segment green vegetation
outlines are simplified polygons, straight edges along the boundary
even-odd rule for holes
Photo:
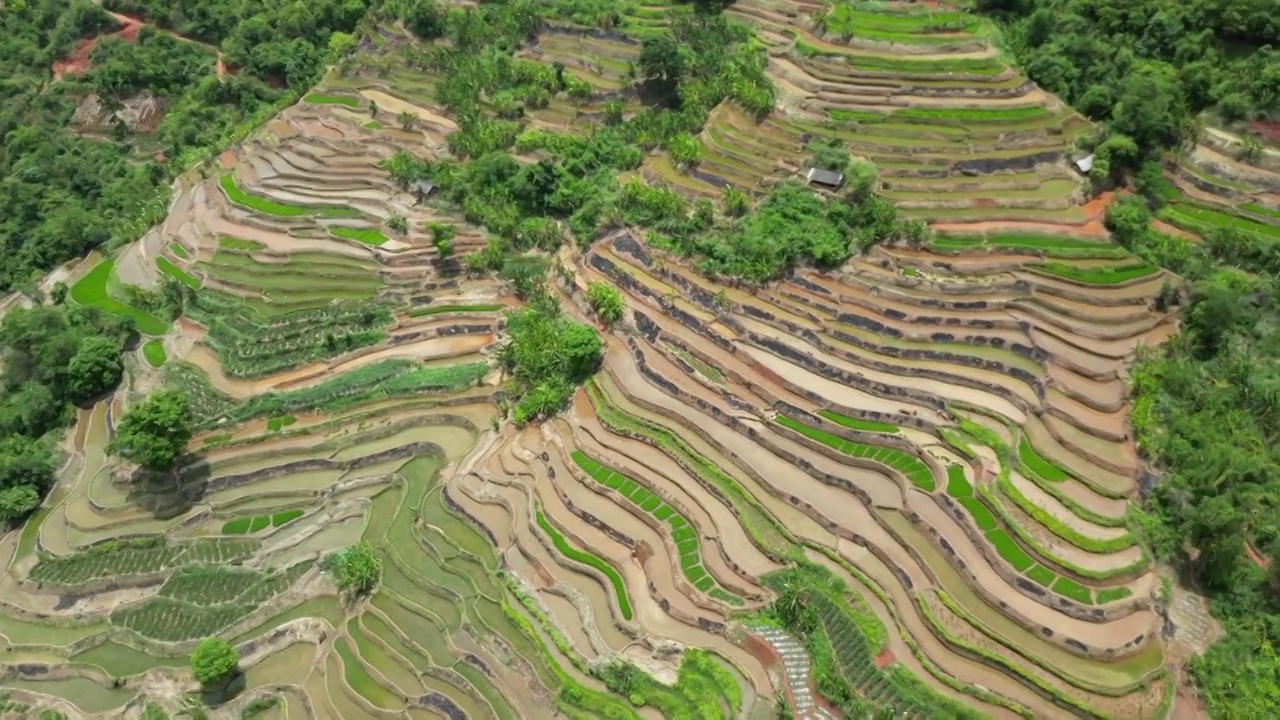
[[[265,246],[258,242],[225,235],[219,236],[219,247],[224,249],[251,252],[262,250]]]
[[[250,194],[239,188],[233,173],[228,172],[222,175],[219,184],[229,200],[250,210],[264,214],[285,217],[297,217],[317,215],[335,218],[350,218],[359,217],[359,212],[346,208],[331,207],[325,208],[317,208],[279,203],[264,197]]]
[[[235,648],[225,641],[214,637],[208,637],[201,641],[191,654],[190,663],[193,677],[204,686],[208,687],[218,685],[230,679],[238,671],[239,657]]]
[[[678,553],[677,559],[681,572],[690,583],[701,592],[735,606],[741,606],[744,601],[717,586],[716,580],[707,572],[702,563],[697,531],[685,517],[635,480],[602,464],[581,452],[576,450],[572,452],[572,460],[588,475],[606,487],[617,492],[643,512],[650,515],[658,522],[667,525],[669,536]]]
[[[358,108],[361,104],[360,99],[355,97],[318,93],[313,92],[308,94],[303,97],[304,102],[315,104],[337,104],[346,106],[352,108]]]
[[[376,246],[380,246],[386,243],[389,238],[384,234],[376,229],[333,227],[329,231],[334,235],[341,238],[353,240],[369,245]]]
[[[1258,222],[1235,215],[1185,202],[1179,202],[1162,207],[1158,216],[1176,226],[1204,235],[1218,229],[1228,229],[1257,235],[1265,239],[1280,240],[1280,225],[1274,225]]]
[[[829,410],[819,409],[816,414],[841,426],[849,429],[867,432],[892,434],[900,431],[896,425],[846,416]]]
[[[168,245],[169,251],[175,256],[183,260],[190,260],[191,258],[190,254],[179,242],[173,242]]]
[[[388,359],[333,376],[312,386],[290,391],[267,393],[240,403],[218,392],[198,369],[184,363],[171,364],[166,373],[170,383],[180,387],[189,395],[197,426],[204,428],[215,426],[225,418],[226,422],[239,423],[256,417],[273,416],[309,411],[325,411],[332,412],[382,398],[408,396],[423,393],[443,393],[461,390],[477,384],[489,370],[484,362],[437,367],[425,367],[415,361],[404,359]]]
[[[221,531],[222,535],[239,535],[255,533],[270,527],[279,527],[305,514],[301,509],[291,509],[268,515],[263,515],[239,518],[228,522],[223,525]]]
[[[325,569],[333,574],[335,583],[345,598],[349,601],[371,594],[381,580],[383,568],[382,561],[368,542],[362,542],[326,557],[323,564]]]
[[[587,384],[587,391],[597,416],[605,426],[614,432],[652,444],[670,456],[713,492],[726,499],[733,508],[749,537],[764,551],[777,557],[791,555],[793,547],[789,533],[735,480],[716,465],[697,453],[669,429],[622,411],[610,403],[607,397],[593,381]]]
[[[171,390],[160,390],[148,396],[141,403],[130,406],[116,427],[116,433],[108,448],[110,452],[154,471],[166,471],[174,469],[193,433],[193,415],[187,395]]]
[[[263,266],[263,273],[245,272],[242,282],[276,296],[275,286],[284,307],[247,301],[219,291],[204,290],[185,305],[184,313],[208,329],[203,342],[216,353],[225,374],[234,377],[259,377],[375,344],[384,337],[383,329],[393,321],[387,304],[358,298],[372,296],[378,280],[367,276],[362,268],[346,270],[330,269],[327,276],[321,275],[325,270],[300,263],[295,275],[289,272],[293,263],[282,265]],[[315,291],[304,290],[308,268],[316,272],[309,280]],[[211,272],[225,278],[232,277],[225,270],[211,268]],[[352,299],[334,301],[333,296],[342,297],[344,292]],[[265,271],[266,267],[274,268],[270,274]]]
[[[434,304],[425,307],[415,308],[407,312],[410,317],[422,317],[448,313],[482,313],[502,310],[505,306],[497,304],[482,304],[460,305],[443,304],[439,305]]]
[[[1124,283],[1134,279],[1148,276],[1158,271],[1158,268],[1144,262],[1121,265],[1097,266],[1082,267],[1059,262],[1051,262],[1028,266],[1034,269],[1080,283],[1102,285]]]
[[[157,265],[161,272],[188,287],[192,289],[197,289],[201,287],[200,281],[175,265],[165,257],[161,256],[156,258]]]
[[[64,306],[13,307],[0,321],[0,526],[7,526],[31,513],[54,483],[60,431],[74,418],[74,405],[85,405],[116,387],[123,376],[122,347],[132,331],[132,321],[88,307]]]
[[[164,347],[163,340],[148,340],[142,347],[143,354],[148,363],[153,367],[160,367],[164,365],[167,359],[167,354]]]
[[[75,587],[95,580],[148,575],[190,564],[206,564],[227,563],[248,557],[257,547],[256,541],[237,539],[204,540],[186,543],[166,543],[157,537],[112,541],[94,546],[90,549],[64,557],[43,557],[31,571],[30,578],[62,587]]]
[[[97,264],[83,277],[71,287],[70,296],[76,303],[132,319],[136,327],[140,332],[150,335],[162,335],[168,331],[170,324],[149,313],[112,298],[108,292],[108,286],[114,269],[115,259],[107,259]]]
[[[1065,470],[1045,459],[1032,447],[1027,437],[1023,435],[1019,440],[1018,449],[1018,456],[1022,463],[1034,474],[1050,482],[1062,482],[1072,478]]]
[[[267,422],[267,431],[276,432],[281,430],[285,427],[292,425],[296,422],[296,418],[292,415],[280,416],[282,417],[269,418]]]
[[[1166,0],[977,0],[976,7],[1001,19],[1003,40],[1024,70],[1042,89],[1058,95],[1104,126],[1106,135],[1096,139],[1093,178],[1106,182],[1147,162],[1158,162],[1160,152],[1195,136],[1197,115],[1208,109],[1228,124],[1264,115],[1275,108],[1274,73],[1278,60],[1272,11],[1265,4],[1242,6],[1224,14],[1218,0],[1200,0],[1176,5]]]
[[[526,300],[522,308],[507,313],[507,342],[498,348],[497,359],[511,375],[510,391],[515,401],[511,408],[511,419],[518,425],[551,416],[566,406],[575,388],[593,374],[598,366],[602,355],[601,338],[588,326],[575,322],[562,312],[557,299],[539,285]]]
[[[840,579],[821,567],[803,563],[797,567],[766,576],[763,581],[778,597],[761,614],[764,622],[784,628],[804,643],[811,659],[811,671],[817,691],[846,717],[873,717],[880,711],[924,717],[979,718],[983,715],[937,693],[896,664],[880,670],[873,661],[886,645],[886,630],[862,598]]]
[[[587,302],[595,314],[607,327],[615,324],[622,318],[624,306],[620,293],[616,287],[600,281],[592,281],[587,284]]]
[[[624,619],[629,620],[634,616],[624,582],[616,570],[606,562],[595,555],[578,549],[570,544],[566,538],[547,519],[541,511],[537,511],[535,517],[538,527],[546,534],[560,554],[573,561],[597,570],[608,580],[614,591],[614,595],[618,603],[620,613]]]
[[[1130,589],[1126,587],[1120,587],[1116,588],[1099,589],[1096,594],[1096,603],[1100,605],[1129,597],[1133,594]]]
[[[895,469],[907,478],[913,485],[927,492],[931,492],[936,488],[932,472],[928,466],[918,458],[895,448],[868,445],[848,440],[805,424],[787,416],[780,415],[775,418],[777,423],[806,437],[853,457],[863,458]]]

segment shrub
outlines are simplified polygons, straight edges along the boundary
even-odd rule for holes
[[[238,669],[239,657],[235,648],[224,640],[214,637],[208,637],[201,641],[191,654],[190,665],[194,678],[205,687],[212,687],[223,683],[232,678]]]

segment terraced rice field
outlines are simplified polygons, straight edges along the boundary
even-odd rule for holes
[[[585,286],[599,280],[622,290],[624,320],[605,336],[604,364],[560,417],[523,429],[498,421],[503,378],[489,358],[514,297],[498,280],[471,278],[440,260],[426,224],[455,225],[457,255],[483,248],[487,233],[440,203],[416,203],[377,164],[400,148],[439,156],[453,122],[432,101],[433,79],[393,57],[388,69],[332,77],[235,149],[219,170],[187,177],[167,219],[142,239],[147,279],[176,278],[194,293],[174,329],[113,298],[114,259],[93,266],[71,291],[72,300],[132,315],[150,336],[123,390],[79,414],[60,483],[28,525],[2,539],[6,688],[16,700],[81,716],[125,717],[143,696],[169,702],[193,686],[184,664],[199,637],[213,633],[238,643],[245,675],[217,712],[233,718],[253,698],[279,697],[278,718],[776,718],[780,700],[807,718],[834,717],[817,691],[839,682],[854,698],[913,717],[1164,718],[1175,687],[1161,646],[1157,575],[1126,517],[1141,471],[1127,421],[1124,363],[1174,332],[1177,317],[1152,310],[1166,277],[1090,230],[1063,156],[1083,121],[1008,68],[976,19],[956,13],[845,11],[814,24],[815,2],[740,0],[728,10],[767,41],[781,106],[764,120],[723,104],[702,133],[703,164],[687,175],[651,154],[639,174],[718,199],[724,183],[757,192],[800,166],[804,136],[836,137],[879,166],[886,196],[943,229],[921,247],[880,246],[835,272],[802,271],[754,292],[716,284],[624,228],[558,258],[574,272],[564,309],[586,323]],[[637,6],[610,35],[548,29],[527,56],[564,65],[594,89],[577,110],[562,97],[529,117],[530,125],[576,132],[593,124],[590,108],[618,89],[640,38],[663,26],[664,3]],[[138,482],[104,450],[130,389],[164,385],[188,391],[199,427],[188,462],[164,481]],[[383,560],[382,584],[369,600],[344,605],[320,558],[363,539]],[[766,607],[799,591],[816,622],[781,658],[782,630],[760,624]],[[421,121],[411,132],[368,120],[369,100],[384,114],[411,108]],[[615,660],[637,667],[624,695],[600,678]],[[383,233],[392,215],[405,217],[408,233]]]

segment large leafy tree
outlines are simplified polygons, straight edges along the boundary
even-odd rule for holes
[[[118,425],[116,436],[109,445],[110,452],[133,461],[149,469],[160,471],[170,470],[175,467],[192,435],[193,418],[188,399],[184,393],[171,390],[161,390],[150,395],[140,404],[130,407]]]
[[[216,687],[230,680],[238,670],[239,658],[236,648],[226,641],[215,637],[207,637],[198,644],[190,656],[190,665],[193,677],[205,687]]]

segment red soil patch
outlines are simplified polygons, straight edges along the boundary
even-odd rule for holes
[[[1105,210],[1115,197],[1115,193],[1108,190],[1080,207],[1086,218],[1084,224],[1058,223],[1047,221],[989,221],[951,222],[931,223],[933,231],[967,234],[978,234],[1008,232],[1038,232],[1059,233],[1101,239],[1109,238],[1103,222]],[[978,207],[976,200],[973,207]]]
[[[992,198],[980,198],[970,201],[970,208],[981,209],[992,208],[996,207],[996,201]]]
[[[54,62],[52,67],[53,79],[58,80],[68,74],[79,74],[87,71],[91,65],[90,56],[93,50],[101,39],[115,37],[130,42],[135,41],[143,23],[135,19],[112,13],[112,17],[122,25],[121,29],[93,38],[82,40],[67,58]]]
[[[1280,143],[1280,122],[1256,120],[1249,122],[1248,127],[1261,135],[1268,141],[1274,143]]]
[[[230,169],[235,167],[237,160],[235,153],[231,150],[223,151],[219,156],[219,163],[225,168]]]
[[[891,649],[885,648],[874,660],[875,667],[882,670],[892,664],[896,659]]]

